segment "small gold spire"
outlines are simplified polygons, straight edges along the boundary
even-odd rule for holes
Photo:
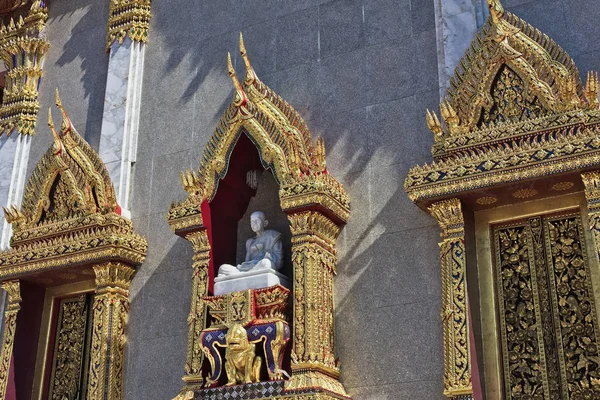
[[[60,110],[62,114],[61,131],[62,133],[66,133],[68,131],[72,130],[72,124],[64,108],[61,100],[60,97],[58,88],[56,88],[55,93],[55,101],[56,105]]]
[[[246,69],[245,84],[248,85],[252,84],[256,79],[256,75],[252,67],[249,59],[247,55],[245,44],[243,38],[242,32],[240,32],[239,42],[240,52],[245,64]]]
[[[493,22],[496,23],[499,21],[504,14],[504,9],[500,1],[501,0],[487,0],[488,5],[492,19]]]
[[[230,53],[228,52],[227,62],[228,66],[228,72],[233,82],[236,92],[235,97],[233,103],[236,107],[244,106],[246,103],[246,96],[240,83],[237,78],[237,76],[233,67]]]
[[[62,155],[64,148],[60,136],[56,130],[52,116],[51,108],[49,108],[48,111],[48,125],[53,135],[54,141],[52,149],[54,155]]]

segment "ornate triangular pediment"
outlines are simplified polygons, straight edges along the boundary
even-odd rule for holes
[[[242,36],[240,34],[240,52],[246,66],[246,74],[243,82],[239,82],[229,56],[228,69],[235,91],[234,98],[224,113],[206,147],[201,158],[198,171],[186,171],[181,175],[183,186],[190,196],[183,202],[174,204],[171,208],[168,218],[174,230],[193,222],[182,220],[194,217],[199,224],[200,206],[203,200],[212,201],[216,193],[220,180],[224,178],[228,170],[229,158],[241,134],[246,134],[258,149],[263,167],[271,170],[280,187],[280,196],[283,209],[309,203],[308,195],[314,203],[317,195],[331,210],[333,215],[345,222],[349,214],[349,199],[342,185],[329,174],[326,168],[324,142],[322,138],[313,139],[312,135],[302,118],[295,109],[258,78],[248,58]]]
[[[583,87],[579,73],[572,59],[562,48],[546,35],[518,17],[504,10],[499,1],[489,0],[490,17],[471,45],[457,67],[441,110],[445,121],[448,135],[458,135],[507,123],[515,123],[577,109],[587,110],[598,108],[596,75],[589,74],[587,85]]]
[[[0,254],[0,280],[54,269],[82,265],[88,268],[96,261],[122,261],[129,265],[138,265],[144,260],[147,245],[145,239],[134,233],[131,221],[120,215],[120,210],[109,174],[102,160],[98,155],[76,130],[62,105],[57,90],[56,103],[62,114],[62,122],[58,132],[49,111],[49,126],[54,138],[53,143],[38,163],[26,187],[21,208],[13,205],[8,209],[4,209],[7,222],[12,223],[13,233],[11,240],[12,249]]]
[[[57,91],[57,104],[63,117],[59,133],[55,127],[49,110],[49,125],[54,137],[54,143],[38,163],[25,189],[21,211],[13,207],[6,213],[8,222],[13,223],[15,232],[24,229],[30,229],[43,224],[62,221],[73,218],[79,218],[99,213],[106,214],[117,210],[117,204],[112,182],[104,164],[98,155],[74,128],[60,101]]]
[[[410,198],[425,208],[434,200],[491,187],[495,187],[529,179],[534,179],[591,167],[600,161],[600,125],[600,112],[598,108],[598,74],[589,72],[584,86],[574,62],[562,48],[546,35],[518,17],[504,10],[499,0],[488,0],[490,16],[457,67],[446,96],[440,107],[442,119],[427,109],[426,121],[435,138],[432,163],[412,167],[404,184]],[[492,198],[500,197],[492,192]]]

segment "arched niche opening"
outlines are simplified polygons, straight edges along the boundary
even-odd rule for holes
[[[206,224],[208,228],[208,234],[212,251],[212,262],[209,283],[209,293],[213,294],[214,280],[218,273],[219,266],[226,264],[236,265],[243,262],[246,254],[245,241],[255,235],[250,226],[250,215],[256,211],[264,212],[269,222],[268,229],[274,229],[283,235],[284,261],[281,272],[288,277],[292,277],[291,258],[291,234],[287,215],[282,211],[278,194],[279,186],[270,169],[266,169],[255,144],[250,139],[246,130],[240,129],[232,151],[229,158],[225,177],[219,180],[214,198],[206,206],[210,211],[210,224]],[[256,179],[255,184],[248,181]]]
[[[324,141],[319,138],[315,140],[302,118],[294,108],[258,79],[250,63],[240,36],[240,52],[247,70],[243,84],[238,81],[230,57],[228,65],[235,91],[234,99],[225,112],[204,150],[198,171],[184,171],[181,176],[183,186],[188,194],[186,199],[171,206],[167,219],[174,232],[192,243],[194,251],[192,270],[192,294],[184,386],[178,398],[185,399],[212,394],[246,396],[257,390],[268,390],[273,397],[299,398],[307,394],[320,394],[326,398],[349,398],[339,380],[339,364],[335,356],[333,282],[336,266],[336,240],[349,215],[349,199],[343,187],[326,170]],[[291,280],[290,291],[278,285],[236,291],[211,297],[215,275],[220,265],[238,262],[248,230],[247,216],[260,207],[271,223],[269,227],[282,233],[288,256],[282,269]],[[264,336],[268,381],[263,373],[242,377],[234,375],[243,367],[232,367],[231,363],[241,343],[251,362],[255,355],[252,345],[257,345]],[[257,190],[247,186],[247,173],[255,170],[260,171]],[[284,373],[282,363],[286,350],[290,353],[290,374]],[[227,374],[227,387],[223,386],[223,374]]]

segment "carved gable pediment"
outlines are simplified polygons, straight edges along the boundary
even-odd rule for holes
[[[21,208],[14,206],[4,209],[7,221],[12,224],[13,232],[11,239],[12,249],[0,254],[0,279],[18,276],[81,264],[88,265],[96,261],[116,260],[132,265],[139,265],[144,259],[147,245],[145,239],[134,233],[131,221],[121,216],[109,174],[102,160],[98,155],[76,130],[64,109],[57,93],[56,101],[62,115],[62,123],[58,132],[49,112],[49,126],[54,138],[53,143],[38,163],[25,189]]]
[[[56,131],[51,115],[49,113],[49,125],[54,137],[54,143],[38,163],[25,189],[22,210],[13,209],[7,212],[7,220],[15,225],[15,230],[32,228],[39,225],[97,214],[106,214],[117,210],[115,193],[106,167],[98,155],[75,129],[57,97],[57,101],[63,117],[60,132]]]
[[[424,208],[433,202],[451,196],[471,194],[479,190],[570,172],[589,167],[600,161],[600,112],[598,106],[598,73],[589,72],[584,86],[574,62],[562,48],[546,35],[518,17],[504,10],[499,0],[488,0],[490,15],[457,67],[444,100],[440,106],[441,118],[427,109],[426,119],[435,139],[432,149],[433,163],[412,167],[404,184],[410,198]],[[502,196],[498,193],[486,193],[488,203]]]
[[[224,178],[228,170],[229,159],[240,135],[245,133],[257,147],[263,167],[272,171],[275,179],[280,185],[280,196],[283,209],[318,203],[323,204],[339,222],[346,222],[349,214],[349,199],[342,185],[328,173],[325,160],[325,146],[322,138],[314,139],[303,119],[294,108],[258,78],[246,53],[243,39],[240,39],[240,51],[246,67],[246,74],[243,82],[238,81],[229,56],[228,61],[228,70],[235,89],[234,99],[225,111],[203,153],[198,171],[185,171],[181,176],[183,185],[189,196],[184,202],[173,204],[167,218],[174,230],[189,225],[194,218],[201,226],[200,205],[203,200],[212,201],[217,191],[220,180]]]

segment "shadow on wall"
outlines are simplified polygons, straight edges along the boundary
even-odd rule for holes
[[[67,1],[51,1],[49,4],[50,24],[55,20],[57,26],[53,26],[53,30],[57,29],[70,30],[67,41],[62,45],[56,64],[67,72],[71,69],[64,66],[70,65],[78,70],[79,80],[84,91],[83,97],[88,103],[85,128],[80,130],[85,132],[85,138],[96,151],[99,147],[109,53],[105,52],[106,23],[108,16],[108,1],[87,1],[83,0]],[[61,76],[58,80],[69,83],[69,79],[73,79],[73,76]],[[61,88],[66,95],[72,88]],[[65,26],[67,21],[70,26]]]

